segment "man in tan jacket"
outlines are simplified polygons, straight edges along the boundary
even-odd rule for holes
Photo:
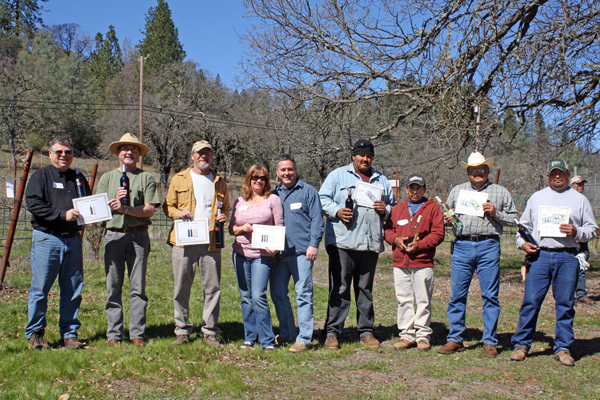
[[[224,223],[228,220],[230,206],[226,182],[213,172],[210,166],[214,153],[212,146],[205,140],[194,143],[191,153],[193,166],[175,175],[172,179],[164,206],[165,215],[174,220],[208,220],[210,243],[177,246],[175,232],[172,227],[168,242],[173,247],[172,256],[174,276],[174,312],[176,340],[171,344],[176,345],[187,344],[194,327],[189,321],[189,301],[197,264],[201,277],[205,302],[203,314],[204,326],[201,328],[204,336],[204,342],[210,347],[220,347],[217,335],[219,335],[218,321],[221,291],[220,285],[221,271],[221,249],[216,246],[216,221]]]

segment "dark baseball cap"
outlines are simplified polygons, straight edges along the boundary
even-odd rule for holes
[[[359,139],[354,145],[352,151],[352,156],[366,154],[370,155],[374,155],[374,147],[372,143],[368,140],[366,139]]]
[[[411,174],[408,178],[406,182],[406,186],[408,187],[412,184],[417,184],[422,187],[426,187],[425,179],[422,175],[418,174]]]

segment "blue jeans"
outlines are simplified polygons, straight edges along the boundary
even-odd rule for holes
[[[463,342],[462,335],[465,329],[465,322],[467,297],[473,274],[477,272],[483,304],[482,314],[483,326],[483,343],[486,345],[490,344],[496,346],[498,342],[497,337],[497,325],[500,313],[499,294],[499,284],[500,280],[499,269],[500,254],[501,250],[499,236],[477,242],[466,240],[456,240],[454,247],[451,264],[451,295],[447,310],[447,315],[450,325],[447,340],[459,343]]]
[[[45,328],[47,324],[46,318],[48,295],[53,284],[58,276],[60,292],[60,303],[59,307],[60,313],[59,325],[61,338],[77,337],[77,329],[82,325],[77,317],[80,308],[83,279],[82,241],[79,233],[69,238],[65,238],[45,233],[37,230],[33,230],[32,237],[32,244],[30,256],[32,276],[32,280],[29,295],[28,317],[29,321],[26,327],[26,337],[29,338],[34,332]]]
[[[267,289],[271,267],[273,262],[273,257],[248,258],[233,251],[233,259],[241,300],[241,305],[245,336],[245,342],[255,343],[259,337],[261,347],[275,346],[275,340],[273,332],[270,311],[267,299]]]
[[[575,314],[574,303],[575,291],[579,266],[579,261],[575,258],[576,252],[550,252],[541,250],[536,260],[534,260],[526,275],[524,296],[522,305],[520,309],[517,332],[512,336],[512,344],[530,349],[536,330],[536,325],[540,309],[550,286],[552,286],[556,310],[556,321],[554,351],[569,350],[574,340],[573,323]]]
[[[305,254],[278,257],[274,267],[271,272],[271,295],[279,322],[280,335],[286,340],[295,340],[309,345],[312,339],[314,318],[313,301],[313,286],[312,273],[313,261],[307,260]],[[295,325],[293,312],[288,295],[288,285],[291,277],[293,277],[295,285],[299,330],[299,334]]]
[[[586,289],[586,271],[579,269],[578,275],[578,279],[576,289],[576,300],[581,300],[589,295]]]

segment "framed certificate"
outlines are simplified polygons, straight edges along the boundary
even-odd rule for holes
[[[540,237],[566,237],[566,233],[560,232],[559,227],[562,224],[569,224],[570,208],[568,207],[562,207],[540,206],[538,214],[538,228]]]
[[[483,217],[484,213],[482,205],[487,201],[488,197],[488,193],[478,192],[466,190],[460,190],[456,203],[455,210],[455,214],[463,214],[476,216]]]
[[[266,249],[283,251],[285,248],[285,226],[262,225],[256,224],[253,225],[252,240],[252,247],[260,249]]]
[[[354,195],[354,199],[358,205],[365,206],[363,207],[373,208],[374,201],[381,200],[382,189],[380,187],[361,181],[357,181]]]
[[[73,199],[72,200],[74,208],[79,211],[80,215],[78,219],[78,225],[82,225],[101,222],[112,219],[112,214],[109,206],[108,205],[108,198],[106,193],[102,193],[100,194]]]
[[[208,218],[202,218],[197,220],[183,220],[179,219],[174,221],[174,228],[176,243],[177,246],[181,246],[201,244],[209,244],[210,242],[208,223]]]

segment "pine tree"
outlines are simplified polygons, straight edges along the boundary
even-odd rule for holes
[[[106,40],[100,32],[95,36],[96,48],[91,56],[90,72],[98,81],[100,86],[104,87],[107,81],[123,68],[122,52],[113,25],[109,25],[109,30],[106,34]]]
[[[12,35],[19,36],[23,34],[32,34],[35,30],[37,24],[43,23],[40,15],[42,7],[37,3],[42,2],[46,2],[49,0],[0,0],[0,35]]]
[[[145,36],[138,46],[141,55],[149,57],[143,66],[149,73],[161,66],[173,62],[182,62],[186,55],[182,45],[179,40],[178,35],[178,30],[175,26],[171,17],[171,12],[167,3],[163,0],[158,0],[158,4],[155,8],[151,7],[148,12],[146,19],[145,32],[142,32]]]

